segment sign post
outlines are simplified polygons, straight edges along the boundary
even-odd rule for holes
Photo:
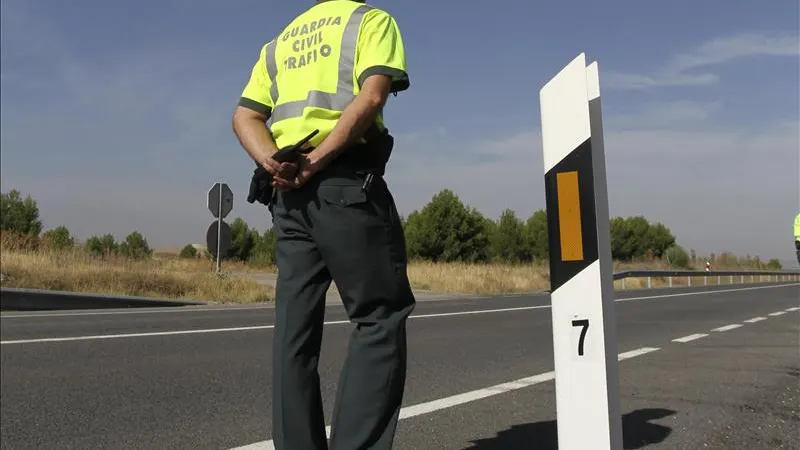
[[[608,204],[600,97],[599,73],[597,63],[586,65],[585,54],[581,53],[567,65],[540,90],[540,100],[550,264],[557,421],[559,450],[619,450],[623,449],[619,393],[619,380]]]
[[[206,237],[207,247],[216,259],[216,273],[220,273],[220,263],[223,254],[227,252],[230,247],[231,237],[231,230],[227,223],[222,220],[233,210],[233,194],[227,183],[217,182],[212,186],[208,192],[207,201],[207,206],[217,221],[213,222],[207,231]]]

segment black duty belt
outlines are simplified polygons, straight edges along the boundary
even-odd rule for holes
[[[331,164],[332,165],[344,167],[359,175],[365,176],[361,191],[368,190],[375,176],[383,176],[393,148],[394,139],[385,128],[382,132],[373,124],[365,135],[366,143],[357,144],[343,151]],[[258,202],[269,206],[273,198],[272,176],[259,164],[254,171],[251,181],[247,199],[248,203]],[[296,144],[281,149],[274,155],[282,162],[293,162],[299,159],[301,153],[310,152],[310,148],[302,149],[300,148],[318,132],[316,130]]]

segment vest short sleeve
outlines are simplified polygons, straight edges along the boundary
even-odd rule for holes
[[[238,105],[266,114],[270,113],[274,106],[273,100],[270,95],[271,81],[268,75],[266,60],[266,45],[261,48],[259,57],[252,69],[250,78],[242,93]]]
[[[388,13],[376,8],[366,14],[361,25],[358,42],[357,57],[355,67],[355,74],[359,87],[368,76],[376,74],[388,75],[392,78],[392,92],[405,91],[410,86],[402,37],[396,21]]]

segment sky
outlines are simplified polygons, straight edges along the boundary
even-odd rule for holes
[[[612,216],[640,215],[670,227],[680,244],[701,254],[726,251],[794,262],[792,221],[800,209],[800,76],[797,1],[677,0],[670,2],[537,2],[510,0],[501,3],[442,0],[436,2],[375,0],[368,2],[394,15],[403,36],[412,88],[389,100],[384,116],[396,143],[386,177],[402,215],[423,207],[440,189],[452,189],[463,202],[496,219],[508,207],[524,220],[545,205],[538,94],[542,86],[579,53],[599,63],[610,212]],[[0,189],[17,189],[37,200],[45,229],[66,225],[80,241],[97,234],[112,233],[119,239],[138,229],[155,248],[178,248],[190,242],[201,243],[213,218],[206,206],[207,190],[218,180],[230,184],[235,196],[229,223],[239,216],[261,231],[272,225],[266,207],[245,202],[253,165],[231,131],[230,117],[261,47],[313,1],[199,0],[144,0],[139,2],[2,0],[2,66],[0,82]]]

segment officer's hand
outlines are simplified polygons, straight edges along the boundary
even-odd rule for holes
[[[285,190],[301,188],[319,169],[317,165],[311,164],[307,157],[303,157],[300,161],[300,165],[296,173],[289,177],[277,176],[273,177],[273,186],[278,189]]]
[[[269,157],[261,164],[267,172],[271,174],[273,178],[277,177],[290,179],[295,176],[297,169],[297,164],[285,162],[281,163]]]

